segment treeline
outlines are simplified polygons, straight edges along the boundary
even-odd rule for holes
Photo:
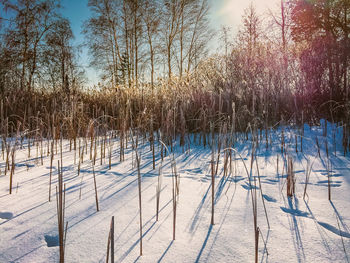
[[[84,29],[92,59],[92,64],[104,72],[101,78],[108,81],[111,86],[124,85],[130,88],[133,84],[137,87],[140,82],[149,84],[153,88],[157,77],[166,77],[170,78],[174,75],[181,77],[195,69],[201,59],[205,57],[208,47],[207,43],[212,34],[209,25],[209,7],[208,0],[128,0],[121,1],[109,0],[103,1],[89,0],[88,5],[93,14],[85,24]]]
[[[247,8],[242,18],[242,24],[236,36],[232,37],[229,28],[223,27],[217,33],[221,43],[221,52],[210,55],[208,43],[213,34],[207,29],[209,6],[207,0],[102,1],[90,0],[88,4],[93,14],[86,22],[83,30],[90,53],[92,65],[99,69],[102,75],[101,87],[97,90],[89,90],[83,87],[75,57],[76,53],[71,43],[72,36],[69,21],[59,15],[59,6],[53,1],[2,1],[3,6],[13,14],[6,23],[2,18],[1,70],[0,75],[2,132],[16,131],[20,122],[30,131],[42,122],[48,134],[53,132],[49,123],[56,122],[55,127],[62,126],[61,132],[68,136],[79,136],[84,134],[91,123],[105,129],[127,130],[131,127],[137,127],[145,131],[160,129],[171,137],[189,132],[209,133],[211,123],[215,124],[218,131],[222,126],[234,127],[235,131],[246,131],[249,126],[267,130],[281,124],[291,124],[301,126],[306,122],[317,124],[321,118],[336,122],[344,128],[344,146],[349,148],[350,105],[349,98],[350,2],[346,0],[327,0],[309,1],[299,0],[281,1],[278,10],[265,15],[258,14],[252,4]],[[13,107],[17,100],[23,102],[20,107]]]

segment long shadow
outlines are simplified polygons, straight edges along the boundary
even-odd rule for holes
[[[124,176],[119,179],[120,180],[114,181],[112,182],[114,183],[109,183],[108,186],[103,189],[102,190],[104,191],[102,195],[101,194],[101,199],[103,199],[104,200],[109,198],[105,197],[106,191],[118,184],[125,180],[128,176],[129,178],[129,175],[124,175]],[[112,195],[116,194],[114,193],[110,194]]]
[[[131,246],[121,257],[118,262],[122,262],[130,253],[136,246],[138,243],[139,245],[140,239],[136,239],[138,240],[134,242]],[[142,238],[144,238],[153,227],[154,226],[156,222],[152,222],[154,223],[142,234]]]
[[[151,159],[150,161],[142,163],[141,167],[140,165],[140,170],[142,170],[148,167],[150,167],[153,162]],[[131,167],[130,169],[126,171],[126,173],[130,173],[131,175],[135,175],[137,174],[137,170],[136,167]],[[153,173],[147,173],[149,174],[145,177],[150,177],[154,176],[153,177],[157,176],[157,173],[151,174]],[[163,164],[163,167],[167,166],[166,165],[166,164],[167,163]]]
[[[269,238],[271,229],[268,229],[265,242],[264,247],[263,253],[261,259],[260,263],[261,261],[261,263],[264,262],[265,255],[266,253],[266,262],[268,262],[268,258],[269,254],[267,249],[267,245]]]
[[[329,245],[327,242],[326,238],[324,236],[323,232],[320,230],[322,230],[319,226],[318,222],[315,217],[310,208],[307,202],[304,199],[304,202],[307,208],[312,220],[313,220],[320,235],[322,240],[322,242],[328,253],[330,254],[331,252]]]
[[[69,203],[67,202],[66,206],[65,207],[66,209],[71,207],[82,200],[85,200],[90,197],[89,193],[95,192],[94,191],[91,187],[91,190],[85,191],[81,199],[75,199]],[[66,191],[69,191],[70,195],[71,194],[80,190],[80,183],[78,183],[74,185],[67,188]],[[95,214],[96,213],[92,213],[87,216],[82,220],[81,220],[73,225],[70,225],[69,229],[70,228],[80,222]],[[93,204],[86,209],[88,211],[93,210],[92,207],[96,206]],[[83,190],[85,187],[85,182],[84,181],[82,185],[81,186]],[[56,214],[54,215],[53,215],[48,219],[50,219],[57,216]],[[72,217],[73,219],[79,217],[79,216],[77,213],[76,216]],[[52,196],[53,200],[51,201],[54,201],[56,197]],[[101,188],[108,184],[107,182],[105,185],[101,186]],[[102,202],[103,201],[106,200],[101,198]],[[117,191],[121,190],[123,189],[120,189]]]
[[[290,230],[293,234],[293,231],[295,235],[296,236],[292,235],[293,239],[293,243],[296,253],[298,260],[298,262],[302,262],[301,255],[303,258],[305,262],[305,255],[302,241],[296,214],[294,213],[289,213],[290,217],[289,220]],[[294,206],[291,198],[288,197],[288,200],[289,210],[294,211],[299,211],[297,203],[297,199],[294,197],[295,202],[296,204],[294,208]]]
[[[0,198],[2,198],[11,194],[7,193],[7,194],[1,195]]]
[[[98,212],[94,211],[90,214],[89,214],[86,216],[82,218],[73,224],[72,224],[68,226],[68,230],[81,223],[87,219],[91,217],[97,213]]]
[[[139,213],[136,213],[134,217],[130,220],[129,221],[129,222],[119,235],[115,238],[115,242],[119,241],[119,240],[124,233],[126,233],[126,231],[132,224],[133,222],[134,224],[134,220],[139,216]]]
[[[26,256],[30,254],[35,251],[44,246],[45,245],[41,245],[37,247],[28,252],[17,258],[10,262],[17,262],[21,259],[22,259]]]
[[[140,260],[141,256],[140,255],[135,259],[134,263],[138,262]]]
[[[159,216],[160,214],[172,201],[172,199],[170,199],[159,211]],[[155,216],[157,215],[153,215],[145,224],[147,224],[152,220],[157,217]]]
[[[331,232],[339,236],[343,237],[350,238],[350,233],[343,231],[327,223],[326,223],[319,221],[318,222],[319,226],[320,225]]]
[[[157,233],[160,228],[169,217],[171,214],[172,216],[173,211],[170,211],[164,218],[162,222],[158,224],[158,226],[149,237],[148,240],[148,241]]]
[[[27,230],[18,234],[12,238],[13,240],[16,239],[21,236],[25,234],[31,230]]]
[[[349,185],[350,183],[350,177],[349,168],[345,168],[349,165],[348,158],[344,160],[345,157],[341,156],[343,157],[338,157],[332,158],[333,168],[333,172],[339,171],[343,171],[341,172],[336,174],[338,178],[339,177],[342,176]],[[324,172],[326,173],[327,171],[325,170]],[[326,167],[325,165],[324,167]]]
[[[225,176],[222,176],[217,187],[216,186],[215,201],[214,199],[215,203],[216,204],[218,200],[219,200],[224,188],[225,188],[225,186],[228,180],[228,178],[227,176],[225,181]]]
[[[94,209],[94,212],[85,216],[85,217],[76,222],[68,227],[70,228],[78,224],[79,224],[89,218],[95,215],[97,215],[97,213]],[[117,239],[121,238],[120,237],[130,225],[134,220],[137,216],[139,214],[136,214],[132,220],[131,220],[127,226],[120,235]],[[145,226],[146,226],[154,217],[155,219],[155,214],[152,218],[142,225]],[[102,218],[99,221],[95,222],[96,225],[102,222],[105,218],[106,217]],[[171,200],[167,203],[167,204],[160,209],[161,212],[168,204],[169,204]],[[89,211],[96,205],[92,205],[86,210]],[[80,200],[77,200],[72,203],[75,203],[79,201]],[[137,230],[133,236],[137,234],[138,232]],[[74,217],[75,218],[79,216],[79,214]],[[147,187],[147,188],[151,186],[151,185]],[[71,203],[68,207],[71,205],[72,205]],[[126,187],[125,185],[123,188]],[[125,205],[126,204],[122,205],[125,206]],[[113,213],[115,212],[114,210]],[[143,190],[145,190],[144,188]]]
[[[103,200],[106,200],[112,197],[120,192],[124,190],[133,183],[137,181],[137,178],[131,181],[121,188],[115,192],[114,192],[111,194],[105,197]]]
[[[172,240],[164,252],[160,258],[157,262],[159,263],[163,260],[164,256],[165,256],[172,245],[174,241],[175,240]]]
[[[47,201],[46,201],[42,203],[29,209],[24,211],[19,214],[18,214],[15,216],[14,216],[10,219],[4,222],[0,223],[0,225],[2,225],[20,216],[33,210],[47,203]]]
[[[196,152],[192,152],[192,154],[187,156],[181,160],[182,165],[183,167],[187,167],[190,164],[195,160],[198,160],[200,156],[203,160],[206,160],[208,155],[209,155],[209,151],[208,153],[206,152],[204,153],[200,151],[194,151]]]
[[[210,225],[205,239],[198,255],[195,261],[196,263],[199,262],[199,261],[206,246],[212,230],[213,226],[214,225]]]
[[[208,261],[208,259],[215,244],[222,227],[224,224],[227,218],[227,215],[230,210],[231,205],[236,192],[236,188],[235,188],[231,198],[229,201],[228,197],[225,205],[223,209],[223,211],[227,210],[226,211],[225,215],[221,218],[223,218],[217,231],[216,230],[216,235],[214,236],[212,244],[209,250],[209,252],[205,261]]]
[[[194,214],[191,219],[192,223],[190,227],[190,232],[193,232],[199,219],[199,215],[201,210],[202,209],[208,194],[211,187],[211,185],[209,185],[207,190],[198,206]]]
[[[139,214],[137,212],[133,218],[130,222],[117,238],[117,240],[120,239],[121,236],[131,224],[134,220]],[[143,228],[153,220],[153,219],[157,216],[155,215],[151,217],[147,222],[143,223]],[[171,198],[167,204],[166,204],[160,209],[159,213],[169,205],[172,200]],[[139,231],[135,231],[133,235],[129,237],[129,239],[133,238],[135,236],[139,233]],[[151,236],[158,230],[160,226],[158,226],[158,227]],[[156,221],[152,223],[154,224],[157,223]],[[168,214],[170,215],[172,212],[172,211]],[[127,243],[126,241],[123,245]]]
[[[157,195],[157,193],[155,193],[149,200],[148,198],[148,202],[149,202],[156,199]],[[165,185],[165,187],[164,185],[160,191],[161,194],[163,192],[165,188],[167,188],[168,185]]]
[[[333,202],[331,200],[328,202],[330,202],[338,218],[344,229],[348,232],[349,232],[349,230],[342,217],[339,213]]]

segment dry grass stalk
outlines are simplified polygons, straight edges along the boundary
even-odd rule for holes
[[[259,235],[259,229],[257,223],[257,192],[256,179],[254,176],[254,186],[251,185],[251,183],[250,182],[251,195],[252,200],[253,216],[254,229],[255,243],[255,263],[259,262],[258,261],[258,255]],[[251,178],[253,170],[253,165],[255,156],[255,152],[256,148],[254,141],[253,142],[251,158],[251,163],[250,170],[251,176],[248,178]],[[254,136],[252,132],[252,136],[254,139]]]
[[[320,149],[319,140],[318,142],[318,138],[316,135],[316,144],[319,158],[321,158]]]
[[[111,221],[110,226],[110,230],[108,236],[107,248],[106,259],[106,263],[110,262],[109,261],[109,249],[111,246],[111,263],[114,263],[114,217],[113,215]]]
[[[211,209],[211,225],[214,225],[214,216],[215,196],[215,163],[214,159],[215,145],[215,140],[214,127],[213,123],[210,123],[210,127],[212,136],[211,147],[212,145],[211,163],[211,190],[212,194],[211,203],[212,204]]]
[[[268,229],[270,229],[270,225],[267,212],[266,208],[265,201],[263,194],[262,186],[260,177],[260,173],[258,164],[258,160],[255,155],[255,158],[256,166],[258,177],[259,187],[260,189],[261,197],[263,205],[266,218],[268,227]]]
[[[9,191],[10,195],[12,193],[12,189],[13,177],[15,169],[15,154],[16,144],[15,144],[12,149],[11,154],[12,160],[11,164],[10,177],[10,182]]]
[[[96,179],[94,167],[93,165],[93,171],[94,187],[95,192],[96,208],[97,213],[99,210],[99,204],[98,199],[97,188]]]
[[[281,139],[282,137],[281,142],[281,154],[283,155],[285,148],[285,142],[284,129],[282,129]]]
[[[217,149],[218,149],[217,152],[217,159],[216,163],[215,176],[218,174],[218,169],[220,160],[221,146],[222,142],[221,137],[223,136],[222,133],[222,127],[220,124],[220,128],[218,136]]]
[[[5,169],[5,175],[6,175],[8,170],[10,170],[10,163],[9,159],[10,153],[10,145],[8,142],[6,149],[6,154]]]
[[[51,190],[52,174],[52,170],[54,155],[54,141],[52,141],[51,147],[51,151],[50,166],[49,182],[49,203],[51,200]]]
[[[104,155],[104,147],[105,143],[103,142],[105,142],[103,138],[102,137],[102,142],[100,144],[100,164],[102,167]]]
[[[172,174],[172,193],[173,213],[173,240],[177,239],[176,238],[176,218],[177,206],[179,195],[179,179],[177,174],[175,157],[174,156],[174,152],[171,159],[169,154],[168,157],[169,158],[171,162]],[[160,143],[164,146],[165,150],[169,152],[168,148],[162,140],[159,140]]]
[[[332,164],[329,159],[328,157],[327,162],[327,167],[326,165],[327,173],[327,177],[328,181],[327,179],[328,187],[328,200],[331,201],[331,180],[332,168]]]
[[[287,196],[289,197],[293,197],[295,193],[295,176],[293,168],[293,159],[290,157],[288,157],[287,175]]]
[[[130,131],[132,142],[133,148],[135,152],[136,158],[137,170],[138,178],[138,186],[139,204],[139,213],[140,237],[140,256],[142,256],[142,235],[143,237],[142,230],[142,199],[141,192],[142,194],[141,187],[141,179],[140,164],[140,160],[138,152],[137,146],[134,141],[134,137],[131,128]]]
[[[60,168],[60,162],[58,159],[58,188],[56,185],[56,193],[57,213],[58,223],[59,241],[59,245],[60,263],[64,263],[65,259],[64,260],[65,252],[64,254],[65,248],[66,235],[68,223],[68,221],[66,225],[66,230],[64,229],[65,223],[65,184],[63,189],[63,177],[62,168]]]
[[[153,171],[155,168],[155,152],[154,133],[153,128],[154,130],[153,125],[153,119],[151,116],[150,127],[150,145],[152,153],[152,159],[153,167]]]
[[[249,180],[249,186],[252,191],[251,194],[253,212],[254,224],[255,247],[255,262],[257,263],[258,261],[258,248],[259,232],[259,228],[257,225],[257,196],[256,189],[257,191],[256,182],[255,178],[254,180],[254,186],[251,185],[251,176],[253,168],[253,158],[255,150],[255,148],[253,144],[252,151],[252,156],[250,170],[250,174],[247,168],[246,164],[243,158],[239,152],[235,149],[231,147],[229,148],[224,149],[223,151],[231,150],[238,154],[238,155],[240,159],[243,163],[245,170],[246,173]]]
[[[303,198],[305,201],[305,198],[307,194],[307,188],[309,181],[312,169],[313,164],[316,159],[316,156],[313,161],[312,160],[311,164],[309,159],[307,159],[307,165],[305,173],[305,186],[304,191]]]
[[[305,197],[307,194],[307,188],[309,181],[311,171],[311,167],[309,159],[307,159],[307,165],[305,173],[305,184],[303,198],[305,201]]]
[[[114,143],[111,135],[109,138],[109,149],[108,147],[109,151],[109,171],[111,168],[112,157],[113,147],[113,143]]]
[[[162,167],[163,161],[161,161],[161,163],[159,167],[158,179],[157,183],[158,181],[156,188],[156,221],[158,221],[159,211],[160,195],[161,191],[162,179],[163,175],[162,174]]]

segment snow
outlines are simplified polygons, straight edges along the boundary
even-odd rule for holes
[[[135,155],[130,142],[125,152],[125,162],[119,162],[119,144],[116,139],[113,148],[112,167],[109,171],[107,157],[101,164],[98,153],[95,168],[100,210],[96,210],[92,163],[89,159],[89,152],[85,155],[79,177],[77,172],[78,162],[74,152],[69,150],[69,142],[64,140],[63,153],[63,178],[66,185],[66,200],[65,219],[68,223],[65,257],[66,262],[105,262],[111,216],[115,216],[115,262],[254,262],[254,231],[251,195],[252,190],[242,162],[238,157],[232,164],[238,168],[229,176],[223,176],[223,153],[219,165],[219,172],[215,179],[215,224],[211,226],[211,147],[204,147],[193,141],[192,135],[190,149],[183,150],[177,143],[174,153],[177,171],[180,176],[180,189],[176,220],[176,240],[172,241],[172,176],[170,158],[165,156],[162,169],[163,175],[161,190],[159,220],[156,222],[156,190],[160,160],[160,145],[156,144],[156,169],[152,171],[152,154],[147,140],[141,141],[138,148],[141,159],[143,231],[143,255],[139,256],[139,213],[137,171],[135,164]],[[286,198],[286,168],[282,175],[281,139],[281,127],[271,133],[272,145],[266,150],[263,136],[257,154],[262,189],[257,184],[258,202],[258,225],[262,236],[259,240],[259,262],[348,262],[350,254],[350,159],[343,156],[341,141],[342,128],[329,124],[327,137],[323,137],[322,126],[310,127],[306,125],[303,143],[303,152],[295,152],[295,129],[284,127],[288,154],[293,157],[296,180],[296,193],[294,198]],[[61,154],[54,155],[51,202],[48,201],[50,157],[45,154],[42,164],[34,146],[29,157],[26,141],[16,151],[16,167],[13,179],[13,193],[9,195],[9,174],[4,175],[5,160],[0,159],[0,262],[59,262],[57,217],[55,191],[58,184],[57,163]],[[249,169],[251,154],[251,142],[244,140],[242,135],[235,146]],[[313,163],[305,202],[303,198],[307,160]],[[328,201],[327,162],[332,163],[331,188],[332,201]],[[268,228],[260,194],[262,190],[271,228]],[[320,159],[315,142],[316,135],[320,144]],[[325,144],[328,140],[329,162],[326,155]],[[257,180],[257,173],[254,165],[253,175]],[[279,170],[277,175],[277,158],[279,158]],[[79,200],[80,186],[82,195]]]

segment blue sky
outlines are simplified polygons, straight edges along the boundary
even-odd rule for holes
[[[75,39],[74,40],[74,46],[84,45],[84,36],[81,31],[82,31],[82,27],[84,22],[89,18],[90,12],[88,6],[87,7],[88,0],[61,0],[62,8],[62,15],[67,18],[71,21],[71,25]],[[87,48],[82,47],[82,52],[79,59],[79,64],[85,69],[89,84],[97,84],[98,80],[98,74],[94,69],[89,67],[89,60]]]
[[[248,7],[251,1],[256,7],[258,13],[262,14],[267,13],[269,9],[275,9],[280,1],[281,0],[251,0],[253,1],[245,0],[209,0],[211,7],[210,15],[211,27],[216,31],[218,31],[222,25],[231,26],[233,34],[238,31],[241,19],[244,13],[244,9]],[[84,37],[81,32],[83,23],[90,16],[90,12],[87,6],[88,0],[62,0],[61,2],[63,7],[62,12],[63,15],[70,20],[75,38],[74,43],[76,45],[81,45],[84,41]],[[80,57],[79,63],[85,68],[87,75],[90,84],[96,84],[98,81],[98,75],[95,70],[88,67],[89,62],[88,53],[86,48],[82,48],[82,53]],[[215,38],[211,43],[213,51],[217,50],[219,41]]]

